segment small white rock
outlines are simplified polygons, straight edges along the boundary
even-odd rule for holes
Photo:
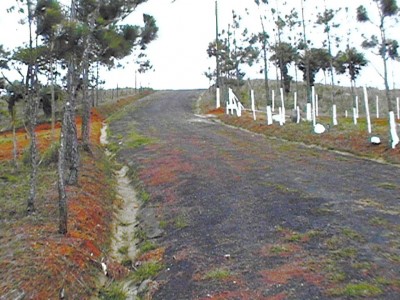
[[[370,140],[372,144],[377,145],[381,144],[381,141],[379,137],[375,136],[372,136]]]
[[[314,132],[317,134],[321,134],[325,132],[326,131],[325,127],[321,124],[319,124],[319,123],[315,125],[314,128]]]

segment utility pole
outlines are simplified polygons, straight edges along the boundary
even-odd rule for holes
[[[218,18],[218,0],[216,0],[215,3],[215,7],[216,27],[216,108],[219,108],[220,106],[220,74],[219,55],[219,37]]]

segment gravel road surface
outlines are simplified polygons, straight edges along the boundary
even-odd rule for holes
[[[126,141],[133,130],[152,142],[124,148],[117,154],[120,160],[134,168],[150,196],[147,206],[153,208],[163,234],[155,240],[160,246],[165,248],[164,269],[155,280],[158,286],[152,299],[346,299],[356,297],[367,299],[400,299],[400,168],[375,162],[270,139],[218,123],[214,119],[193,114],[202,91],[161,91],[144,98],[128,108],[124,117],[110,123],[114,141]]]

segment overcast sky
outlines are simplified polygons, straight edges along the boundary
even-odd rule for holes
[[[207,57],[206,50],[209,42],[215,39],[215,0],[177,0],[173,3],[169,0],[150,0],[146,3],[141,5],[125,22],[137,24],[142,22],[142,14],[147,13],[154,16],[160,29],[157,40],[148,47],[148,55],[155,69],[144,75],[138,75],[138,84],[159,89],[208,88],[209,81],[203,74],[210,67],[214,68],[216,61]],[[21,17],[17,13],[7,14],[5,9],[13,4],[17,0],[0,0],[0,24],[1,28],[0,43],[9,49],[22,44],[27,39],[26,27],[19,25],[18,22]],[[243,18],[243,25],[255,32],[261,30],[259,18],[260,11],[253,0],[218,0],[220,17],[220,29],[226,29],[228,24],[231,20],[232,9],[244,16],[245,8],[249,10],[250,15]],[[356,27],[362,27],[355,22],[355,8],[361,4],[368,5],[369,1],[363,0],[326,0],[328,8],[341,7],[349,7],[351,18],[347,20],[344,16],[337,22],[341,23],[340,34],[344,36],[350,27],[352,34],[351,41],[354,46],[358,47],[361,41],[360,33],[356,31]],[[109,71],[103,70],[101,75],[106,81],[107,87],[123,86],[134,86],[135,70],[135,64],[129,63],[133,58],[129,58],[122,61],[126,68]],[[363,73],[358,83],[370,86],[382,86],[382,80],[376,71],[381,69],[379,60],[367,51],[364,51],[372,64],[368,71]],[[307,19],[314,20],[316,12],[323,9],[323,0],[306,0]],[[313,28],[309,25],[309,35],[314,42],[314,47],[321,47],[324,36],[321,28]],[[278,0],[281,6],[282,15],[290,8],[296,6],[300,15],[300,0],[287,0],[291,5],[282,6],[285,1]],[[247,76],[263,78],[259,73],[260,65],[251,69],[246,69]],[[363,32],[370,34],[374,28],[362,26]],[[396,87],[400,86],[400,73],[396,78]],[[347,81],[346,77],[335,77],[343,83]],[[399,32],[398,25],[391,30]],[[322,73],[317,80],[323,82]],[[269,78],[274,78],[275,71],[273,71]],[[273,6],[276,0],[270,0]],[[399,63],[394,66],[399,70]],[[64,4],[70,2],[64,0]]]

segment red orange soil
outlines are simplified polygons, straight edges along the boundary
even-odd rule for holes
[[[38,143],[38,147],[41,152],[45,151],[52,143],[51,136],[51,123],[42,123],[37,126],[35,131],[37,135]],[[13,143],[13,136],[11,131],[8,131],[0,133],[0,161],[4,160],[8,160],[12,159]],[[98,143],[100,135],[100,130],[103,119],[99,113],[96,109],[92,109],[91,116],[91,143]],[[29,145],[30,141],[28,134],[24,128],[21,128],[16,131],[16,136],[18,152],[19,157],[23,152]],[[58,141],[60,132],[61,124],[60,122],[57,122],[55,128],[55,141]],[[82,121],[81,117],[77,117],[76,121],[78,133],[78,139],[80,138]]]
[[[113,194],[105,170],[102,149],[98,146],[103,117],[94,109],[91,114],[91,131],[90,135],[92,146],[92,154],[82,153],[79,181],[78,186],[67,186],[68,206],[68,232],[66,236],[58,235],[58,200],[56,166],[54,166],[54,176],[46,179],[50,188],[45,193],[37,199],[36,208],[37,212],[32,217],[14,215],[10,213],[10,217],[0,234],[1,243],[5,246],[8,242],[12,249],[2,248],[12,254],[0,258],[0,295],[5,295],[15,288],[25,293],[26,298],[33,299],[58,299],[59,293],[64,292],[66,297],[73,299],[87,299],[94,293],[96,272],[101,272],[100,260],[107,254],[107,246],[110,236],[110,227],[112,215]],[[51,124],[39,124],[36,129],[39,148],[41,152],[45,151],[51,143]],[[12,144],[12,132],[7,132],[1,133],[0,160],[11,160]],[[24,130],[17,130],[17,140],[20,156],[24,148],[28,146],[29,140]],[[108,261],[110,276],[120,276],[126,272],[125,268],[114,262]],[[59,136],[60,126],[58,122],[55,133]],[[78,131],[80,131],[81,119],[77,118]]]

